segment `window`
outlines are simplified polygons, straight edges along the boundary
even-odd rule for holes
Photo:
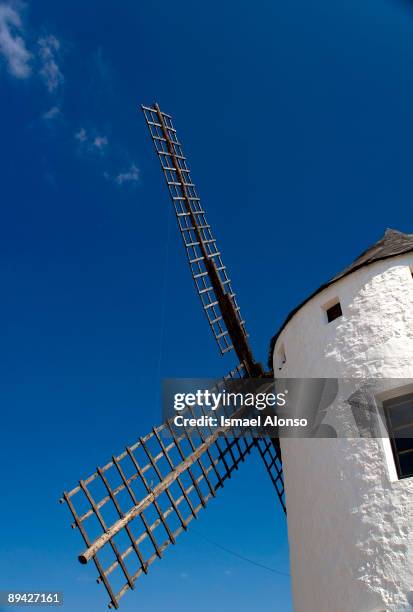
[[[329,323],[342,316],[342,312],[341,305],[339,301],[338,301],[332,305],[328,306],[326,309],[327,320],[328,322]]]
[[[392,446],[394,457],[399,478],[413,477],[413,393],[382,402],[386,417],[389,435]]]
[[[284,343],[280,348],[277,353],[277,364],[278,370],[281,370],[284,365],[286,362],[286,357]]]

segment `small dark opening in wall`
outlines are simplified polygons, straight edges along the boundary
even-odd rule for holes
[[[330,307],[326,310],[327,318],[327,319],[329,323],[338,318],[342,316],[342,311],[340,302],[337,302],[337,303]]]
[[[278,369],[281,370],[286,362],[286,357],[284,343],[280,348],[277,355],[278,359]]]

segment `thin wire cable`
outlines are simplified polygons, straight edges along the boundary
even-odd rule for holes
[[[283,576],[290,577],[290,573],[280,571],[255,561],[243,555],[229,549],[214,541],[193,529],[190,531],[195,534],[219,549],[220,549],[235,557],[240,559],[253,565],[269,571]]]

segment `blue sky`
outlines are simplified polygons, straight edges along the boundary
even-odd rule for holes
[[[163,183],[138,106],[156,100],[174,117],[195,178],[239,298],[258,359],[266,360],[269,340],[290,309],[382,235],[387,226],[412,233],[413,12],[410,3],[385,0],[261,2],[147,2],[71,1],[28,3],[0,1],[0,157],[2,195],[0,210],[1,349],[0,354],[1,443],[0,588],[64,590],[68,612],[103,610],[108,597],[94,582],[94,570],[76,563],[82,541],[70,530],[67,509],[56,504],[60,494],[160,421],[159,386],[161,377],[204,377],[221,375],[233,366],[231,359],[219,359],[193,289]],[[289,572],[286,527],[262,465],[257,458],[246,463],[188,533],[121,604],[124,610],[192,612],[195,599],[199,610],[249,611],[255,609],[291,610],[289,578],[243,562],[202,539],[202,535],[275,570]]]

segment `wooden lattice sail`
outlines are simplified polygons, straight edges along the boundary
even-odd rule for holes
[[[182,148],[170,115],[162,112],[157,104],[152,107],[142,106],[145,117],[167,184],[185,247],[192,275],[211,329],[221,352],[225,353],[235,348],[239,358],[250,374],[262,374],[259,364],[255,364],[248,344],[245,326],[227,270],[208,222]],[[252,368],[251,373],[247,368]]]
[[[62,501],[67,502],[74,519],[72,527],[79,529],[87,548],[78,556],[81,564],[93,560],[99,573],[98,581],[104,583],[110,598],[110,606],[117,608],[119,600],[149,568],[156,559],[161,557],[168,546],[175,543],[177,538],[223,485],[226,480],[251,451],[255,443],[251,436],[232,435],[228,428],[209,428],[205,433],[198,428],[184,428],[179,435],[168,420],[106,463],[72,490],[64,493]]]

